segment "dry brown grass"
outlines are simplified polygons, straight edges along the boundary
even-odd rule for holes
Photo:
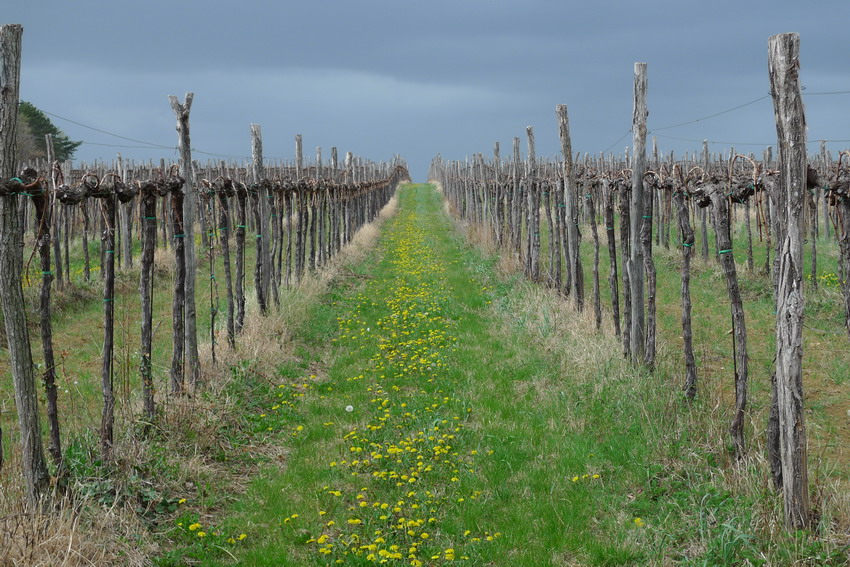
[[[69,504],[63,504],[56,513],[31,515],[23,510],[11,512],[0,518],[0,567],[30,567],[139,566],[150,565],[149,557],[156,552],[157,547],[140,535],[146,531],[133,514],[128,514],[120,508],[104,510],[79,509]]]

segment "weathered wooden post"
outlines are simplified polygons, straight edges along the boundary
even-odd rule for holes
[[[185,95],[184,103],[180,103],[175,95],[169,95],[171,106],[177,118],[177,128],[179,139],[180,165],[180,176],[184,179],[183,194],[183,241],[186,266],[185,281],[185,328],[184,326],[186,364],[188,368],[190,386],[194,388],[200,377],[200,364],[198,350],[195,295],[196,263],[194,232],[194,221],[197,208],[197,200],[192,163],[189,122],[189,116],[194,94],[190,92]]]
[[[646,168],[647,104],[647,63],[635,62],[634,70],[633,141],[632,187],[631,198],[631,221],[630,234],[631,238],[630,257],[626,265],[631,288],[631,321],[630,348],[632,360],[641,362],[645,361],[645,316],[644,293],[644,251],[641,239],[641,230],[644,219],[644,175]]]
[[[562,153],[564,160],[564,180],[563,195],[565,207],[565,225],[567,240],[567,285],[572,285],[572,290],[576,306],[579,311],[583,310],[584,301],[583,272],[580,256],[580,237],[578,226],[577,204],[575,200],[575,186],[576,182],[573,161],[569,128],[568,110],[566,105],[561,104],[556,107],[556,112],[559,122],[559,134]]]
[[[701,247],[700,247],[702,258],[707,260],[709,256],[708,229],[708,222],[709,208],[701,208]],[[707,140],[703,140],[703,151],[702,155],[703,169],[707,175],[709,170],[710,157]]]
[[[219,187],[215,188],[220,203],[221,217],[219,225],[219,240],[222,251],[223,265],[225,276],[226,293],[228,304],[226,323],[228,342],[231,348],[235,348],[235,311],[229,242],[232,229],[228,207],[228,198],[235,195],[232,179],[222,179]]]
[[[604,202],[604,215],[608,250],[610,266],[609,277],[609,285],[611,297],[612,311],[612,315],[616,337],[621,337],[619,298],[616,240],[614,217],[614,185],[606,175],[602,180],[602,198]]]
[[[182,394],[184,390],[185,346],[185,298],[186,288],[185,284],[187,265],[184,251],[185,241],[185,232],[183,220],[184,206],[183,184],[174,184],[170,188],[171,219],[174,242],[173,246],[175,266],[172,305],[172,338],[173,346],[170,376],[171,390],[172,394]]]
[[[768,63],[779,147],[779,191],[785,195],[785,208],[775,212],[784,218],[786,229],[781,247],[777,279],[776,332],[776,382],[779,411],[780,453],[786,526],[792,530],[807,528],[811,523],[808,489],[807,456],[802,379],[803,342],[802,337],[804,299],[803,288],[803,240],[805,236],[805,195],[807,188],[807,170],[805,120],[799,80],[799,34],[787,33],[770,37]]]
[[[244,326],[246,298],[245,293],[245,251],[247,224],[247,204],[248,192],[244,183],[237,182],[235,191],[237,199],[235,240],[236,244],[235,271],[236,323],[235,322],[236,333],[241,332]]]
[[[120,232],[121,269],[126,270],[131,269],[133,265],[132,258],[132,229],[131,231],[132,219],[131,213],[132,205],[132,201],[118,204],[118,221]],[[125,185],[128,183],[128,173],[122,157],[120,153],[117,153],[118,174]]]
[[[153,327],[152,323],[153,315],[153,291],[154,257],[156,242],[157,219],[156,214],[157,198],[160,189],[152,179],[140,184],[140,210],[143,228],[140,279],[140,298],[142,314],[141,335],[141,355],[140,368],[143,390],[143,412],[147,422],[144,427],[147,432],[155,417],[153,371],[151,355],[152,351]]]
[[[62,456],[58,413],[55,358],[53,348],[53,341],[51,317],[51,283],[53,279],[53,271],[51,267],[51,237],[52,213],[56,192],[56,169],[52,173],[50,186],[46,187],[36,179],[37,173],[32,169],[27,169],[20,175],[27,184],[34,185],[29,191],[34,206],[35,218],[36,246],[39,253],[42,275],[42,284],[39,303],[42,350],[44,358],[44,370],[42,376],[46,396],[48,421],[50,433],[48,451],[56,467],[61,465]],[[60,162],[56,162],[53,167],[58,169]],[[57,266],[62,260],[57,259]]]
[[[114,408],[115,404],[113,367],[114,337],[115,281],[115,263],[116,187],[121,181],[117,174],[109,174],[112,184],[106,184],[102,178],[99,185],[99,197],[101,197],[101,215],[103,222],[103,229],[101,238],[104,257],[102,268],[102,276],[104,284],[103,295],[104,333],[101,381],[103,400],[103,405],[100,434],[102,459],[107,462],[112,459],[112,449],[114,441]]]
[[[534,135],[532,126],[527,126],[528,156],[526,175],[527,205],[527,220],[529,244],[529,253],[527,261],[528,275],[532,281],[539,281],[540,233],[540,187],[536,178],[536,156]]]
[[[257,188],[257,232],[256,236],[257,252],[256,277],[258,301],[263,314],[267,314],[271,274],[271,269],[269,249],[269,240],[270,236],[269,225],[268,187],[264,180],[264,169],[262,147],[262,137],[260,124],[251,124],[252,154],[252,172],[253,182]]]
[[[22,464],[28,502],[34,508],[49,491],[50,480],[41,439],[33,361],[28,332],[21,280],[23,264],[23,234],[18,211],[19,193],[23,191],[23,184],[15,178],[16,154],[15,142],[18,110],[22,27],[19,23],[0,26],[0,290],[0,302],[2,306],[19,422],[22,450]]]
[[[62,256],[60,242],[61,238],[60,227],[60,209],[58,199],[53,199],[51,206],[51,210],[47,213],[52,225],[48,227],[48,232],[52,227],[52,246],[53,244],[55,262],[54,275],[56,279],[58,289],[62,289],[64,285]],[[52,134],[45,134],[45,142],[47,153],[47,163],[53,165],[55,154]],[[70,274],[68,271],[67,279],[70,283]],[[68,251],[67,245],[65,251],[67,257]]]
[[[688,208],[685,202],[685,181],[680,179],[680,185],[673,193],[673,201],[676,207],[678,215],[678,224],[681,237],[682,255],[683,261],[681,271],[681,298],[682,310],[681,319],[683,334],[685,365],[685,380],[684,389],[687,399],[693,399],[697,394],[697,377],[695,359],[693,347],[692,319],[691,315],[692,309],[690,290],[690,268],[694,242],[694,232],[691,226]]]

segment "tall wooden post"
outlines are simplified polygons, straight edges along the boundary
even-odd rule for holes
[[[200,366],[198,350],[195,297],[196,259],[194,233],[194,221],[197,208],[197,197],[194,184],[189,125],[189,116],[194,94],[190,92],[185,95],[184,103],[180,103],[175,95],[169,95],[169,100],[177,118],[177,128],[179,139],[180,165],[180,175],[184,180],[183,219],[183,230],[185,235],[183,239],[186,268],[185,281],[184,328],[186,364],[189,374],[189,384],[194,388],[200,377]]]
[[[535,141],[532,126],[527,126],[528,156],[526,176],[527,202],[527,220],[529,244],[529,255],[527,263],[529,270],[529,275],[532,281],[539,281],[540,243],[540,187],[536,178],[536,160]]]
[[[104,253],[104,260],[102,265],[104,330],[103,353],[101,372],[101,382],[103,398],[103,405],[100,434],[102,457],[104,461],[111,461],[113,456],[112,450],[114,442],[114,408],[115,404],[114,385],[114,323],[115,301],[115,252],[116,206],[118,202],[115,191],[118,177],[112,177],[112,185],[107,186],[108,194],[101,199],[101,214],[103,225],[101,240]]]
[[[805,197],[807,189],[807,170],[805,120],[799,80],[799,36],[796,32],[769,37],[769,58],[768,62],[777,132],[780,177],[778,191],[785,196],[784,209],[775,213],[784,217],[785,232],[778,261],[776,320],[776,382],[779,411],[780,453],[786,526],[792,530],[807,528],[811,522],[808,489],[806,436],[803,401],[802,372],[803,343],[802,334],[804,301],[803,286],[803,240],[805,236]]]
[[[630,237],[631,237],[630,257],[626,265],[631,288],[631,355],[633,360],[642,362],[645,358],[644,264],[641,231],[644,213],[644,175],[646,168],[647,104],[647,63],[635,62],[634,67],[633,145],[632,187],[630,207],[631,211]]]
[[[146,422],[144,429],[148,431],[155,418],[154,390],[152,360],[152,350],[153,328],[152,324],[153,314],[153,284],[157,221],[156,215],[158,187],[151,181],[147,181],[140,185],[140,210],[142,218],[142,247],[140,277],[140,299],[142,315],[141,332],[141,351],[140,372],[142,380],[143,394],[143,409]]]
[[[251,124],[252,152],[252,169],[253,181],[258,187],[258,201],[260,215],[256,238],[258,246],[259,281],[262,287],[256,291],[265,300],[260,302],[264,315],[267,309],[271,280],[270,237],[269,217],[270,213],[268,201],[269,195],[269,189],[266,184],[262,182],[264,178],[263,154],[261,129],[259,124]]]
[[[296,134],[296,179],[300,180],[303,174],[303,143],[301,134]]]
[[[61,240],[60,221],[60,205],[59,200],[54,198],[50,206],[51,209],[47,217],[52,219],[50,229],[52,229],[52,238],[53,254],[55,261],[54,274],[56,278],[57,286],[60,290],[64,287],[63,265],[60,241]],[[53,134],[45,134],[45,144],[47,152],[47,163],[53,165],[55,157],[53,138]],[[67,279],[70,283],[70,273],[67,273]],[[67,257],[68,251],[67,245],[65,251]],[[55,186],[50,189],[55,192]]]
[[[567,261],[568,273],[567,284],[571,283],[576,306],[579,311],[583,310],[584,294],[583,285],[583,271],[580,257],[578,221],[575,185],[576,181],[574,172],[569,127],[568,110],[566,105],[561,104],[556,106],[556,112],[559,122],[559,134],[562,153],[564,160],[564,180],[563,195],[565,207],[565,224],[567,240]]]
[[[131,228],[132,222],[131,212],[132,204],[132,200],[127,203],[116,203],[118,211],[118,222],[120,230],[120,237],[121,269],[126,270],[131,269],[133,265],[132,258],[132,232]],[[128,173],[122,157],[119,152],[117,156],[118,170],[118,174],[125,185],[128,183]]]
[[[40,432],[34,369],[21,282],[23,263],[23,231],[18,213],[18,205],[23,184],[15,180],[16,152],[15,144],[18,112],[22,26],[18,24],[0,25],[0,290],[0,302],[2,306],[19,422],[22,451],[22,465],[28,501],[34,508],[48,492],[50,483]]]

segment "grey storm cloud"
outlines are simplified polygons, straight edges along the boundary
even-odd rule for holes
[[[850,91],[850,63],[845,56],[847,41],[839,23],[848,21],[850,6],[845,0],[828,0],[804,6],[789,0],[705,3],[659,0],[647,2],[603,1],[598,2],[471,0],[412,2],[365,0],[359,2],[185,1],[21,1],[4,9],[3,22],[24,24],[21,96],[56,116],[55,123],[73,138],[86,141],[77,154],[80,160],[112,159],[116,152],[141,159],[175,156],[173,150],[135,148],[130,142],[86,128],[78,124],[170,147],[177,143],[167,94],[196,93],[192,113],[193,144],[202,151],[236,158],[249,153],[249,122],[261,123],[269,159],[292,158],[295,134],[303,133],[306,146],[334,147],[380,161],[399,153],[410,161],[415,178],[421,178],[437,151],[450,160],[491,151],[494,140],[506,147],[530,125],[535,126],[539,155],[558,155],[555,104],[569,106],[574,149],[581,152],[621,151],[630,144],[633,62],[648,62],[650,129],[663,152],[700,149],[702,139],[710,139],[713,151],[761,149],[740,143],[769,144],[776,138],[770,98],[694,124],[661,129],[736,107],[767,95],[767,38],[777,33],[795,31],[801,34],[801,71],[811,139],[850,140],[847,94],[818,95],[814,93]],[[850,147],[850,142],[833,142],[830,149]]]

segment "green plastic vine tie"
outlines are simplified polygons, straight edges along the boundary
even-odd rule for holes
[[[644,219],[650,219],[653,217],[650,215],[645,215],[641,217]]]
[[[719,254],[723,254],[727,253],[732,252],[732,249],[728,249],[724,250],[721,250],[717,253]]]
[[[22,185],[24,184],[24,181],[17,177],[14,177],[9,180],[11,181],[16,181]]]
[[[262,234],[258,234],[257,233],[256,238],[262,238],[263,236]]]
[[[108,254],[114,254],[114,250],[106,250],[105,253]]]
[[[54,273],[51,271],[41,271],[42,275],[51,275]]]
[[[176,234],[172,236],[175,238],[185,238],[186,235],[184,234]]]
[[[682,245],[686,247],[692,247],[693,245],[693,243],[688,243],[682,242]]]

